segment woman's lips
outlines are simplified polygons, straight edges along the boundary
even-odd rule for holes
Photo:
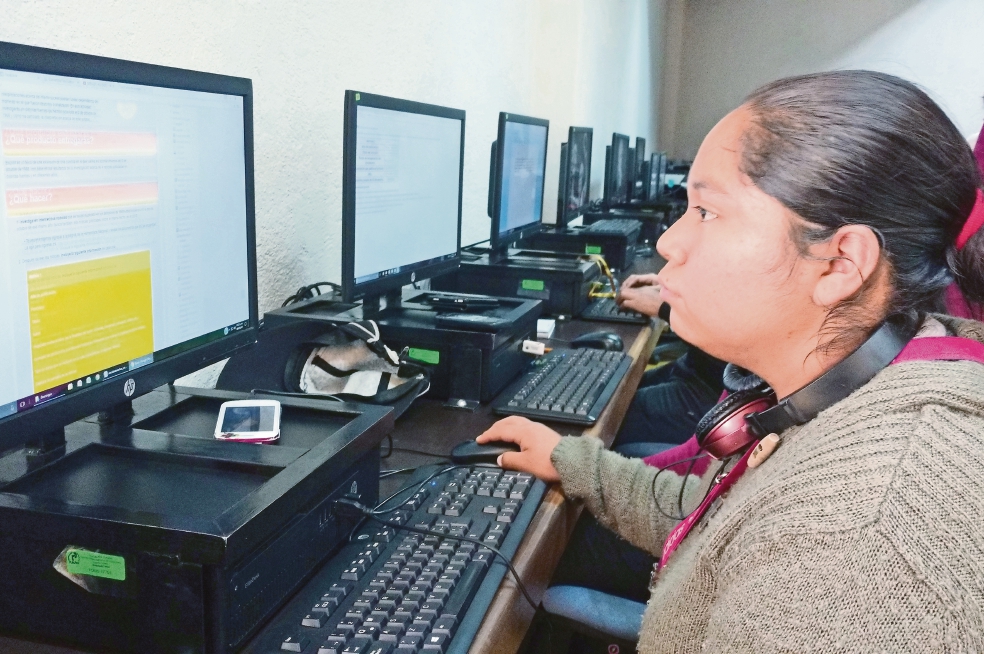
[[[659,290],[661,301],[669,303],[680,296],[672,290],[663,280],[659,280],[660,286],[660,292]]]

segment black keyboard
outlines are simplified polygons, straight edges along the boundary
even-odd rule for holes
[[[623,218],[607,218],[593,223],[585,227],[584,231],[592,233],[609,234],[621,234],[630,235],[641,230],[641,222],[633,219]]]
[[[506,388],[493,402],[493,409],[497,414],[526,416],[535,419],[582,424],[593,424],[609,401],[619,383],[631,367],[632,359],[624,353],[585,348],[568,350],[554,350],[534,361],[532,367],[518,380]]]
[[[242,654],[270,654],[283,651],[310,654],[453,654],[466,653],[508,568],[489,547],[512,559],[547,487],[530,475],[479,465],[427,467],[441,473],[420,487],[422,476],[406,486],[408,498],[399,510],[378,516],[393,525],[369,522],[301,588],[263,631],[246,647]],[[409,531],[407,526],[437,532],[430,536]],[[483,544],[454,538],[469,537]]]
[[[622,309],[613,298],[599,298],[592,301],[584,310],[579,317],[589,321],[616,322],[636,324],[648,324],[650,320],[648,316],[631,310]]]

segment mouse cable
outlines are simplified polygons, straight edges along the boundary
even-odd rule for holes
[[[401,468],[403,469],[380,470],[379,477],[381,479],[396,475],[415,471],[418,468]]]
[[[389,509],[382,509],[382,507],[396,497],[412,489],[414,495],[421,490],[432,480],[436,477],[456,469],[475,467],[484,467],[492,469],[502,469],[497,466],[492,465],[472,464],[453,464],[445,467],[436,471],[428,476],[415,487],[411,485],[396,491],[378,504],[370,510],[376,516],[394,512],[402,508],[403,502]]]
[[[350,507],[369,519],[398,530],[404,530],[425,535],[430,535],[453,540],[470,542],[488,549],[501,559],[513,576],[518,587],[526,600],[535,611],[538,607],[538,603],[534,601],[510,560],[497,548],[484,543],[478,539],[465,536],[451,536],[432,529],[396,524],[381,518],[371,509],[353,500],[341,498],[334,502],[336,510],[340,505]]]
[[[436,458],[445,461],[449,461],[449,456],[428,451],[394,445],[391,449],[395,451],[398,451]]]

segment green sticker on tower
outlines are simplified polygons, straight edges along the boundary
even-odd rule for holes
[[[123,557],[78,549],[69,549],[65,556],[67,571],[72,574],[92,576],[121,581],[125,581],[125,561]]]
[[[585,254],[591,254],[598,255],[602,254],[602,250],[601,246],[591,245],[585,245]]]
[[[408,353],[408,357],[415,360],[430,364],[437,365],[440,361],[440,351],[418,348],[409,348]]]
[[[543,291],[545,288],[545,283],[541,280],[537,280],[523,279],[521,282],[521,286],[523,290],[536,291]]]
[[[356,102],[360,101],[361,94],[356,92],[355,97]]]

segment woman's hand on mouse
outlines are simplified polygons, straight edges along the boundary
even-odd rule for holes
[[[521,452],[508,452],[500,455],[497,462],[501,468],[530,473],[547,482],[559,482],[559,475],[551,460],[552,451],[561,440],[561,436],[550,428],[522,417],[512,416],[501,420],[475,439],[478,443],[483,444],[498,441],[503,441],[520,445]]]
[[[649,316],[657,316],[662,302],[659,292],[660,288],[657,275],[653,274],[630,275],[622,284],[616,299],[619,306],[639,312]]]

